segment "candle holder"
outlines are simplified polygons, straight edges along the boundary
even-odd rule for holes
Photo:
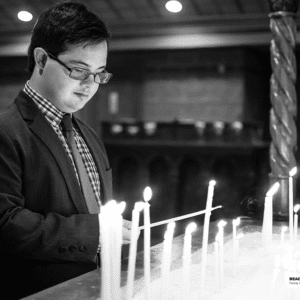
[[[112,135],[118,135],[122,133],[123,131],[123,126],[120,124],[112,124],[110,128],[110,131]]]
[[[214,131],[215,136],[218,137],[222,136],[224,131],[225,125],[225,123],[221,121],[216,121],[212,123]]]
[[[155,135],[157,128],[157,123],[155,122],[147,122],[143,124],[144,133],[146,137],[151,137]]]
[[[124,133],[124,127],[121,122],[112,123],[109,121],[103,121],[101,124],[101,135],[103,139],[119,139],[123,137]]]
[[[206,135],[205,136],[207,140],[214,141],[222,141],[224,138],[223,134],[224,132],[225,126],[225,122],[219,121],[214,121],[209,123],[206,131]]]
[[[224,137],[226,140],[231,142],[240,141],[243,139],[244,127],[243,123],[239,121],[236,121],[226,124],[224,132]]]
[[[203,121],[196,121],[194,124],[194,126],[196,130],[197,135],[199,138],[203,138],[204,136],[207,125],[207,123]]]

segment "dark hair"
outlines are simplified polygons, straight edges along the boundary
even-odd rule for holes
[[[97,17],[94,13],[88,11],[87,7],[80,3],[72,1],[73,2],[65,2],[54,5],[43,12],[38,19],[33,29],[31,40],[28,50],[27,70],[31,73],[33,72],[35,66],[34,53],[34,48],[41,47],[56,56],[61,53],[67,50],[68,45],[95,45],[103,41],[108,41],[110,34],[104,22]]]

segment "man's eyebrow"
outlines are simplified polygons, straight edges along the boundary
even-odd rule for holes
[[[74,64],[81,64],[89,68],[90,68],[92,67],[88,64],[80,60],[70,60],[69,63]],[[101,66],[96,69],[99,69],[104,68],[107,66]]]

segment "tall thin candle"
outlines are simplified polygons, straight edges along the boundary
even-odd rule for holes
[[[132,299],[133,293],[134,278],[135,272],[136,256],[137,248],[138,234],[139,230],[138,228],[139,222],[140,212],[144,207],[144,203],[142,202],[136,202],[133,210],[132,211],[132,220],[131,237],[129,253],[128,273],[127,282],[127,300],[128,300]]]
[[[300,207],[300,206],[298,203],[296,206],[295,204],[294,211],[294,242],[296,248],[297,245],[297,237],[298,221],[298,211]]]
[[[162,271],[162,300],[166,300],[168,299],[169,289],[169,274],[172,258],[171,260],[172,254],[172,244],[175,225],[175,222],[172,222],[168,224],[166,234],[165,232],[164,239],[164,248],[163,252]]]
[[[206,209],[204,221],[203,237],[202,246],[202,254],[201,275],[201,288],[200,292],[202,296],[203,295],[206,275],[207,255],[208,238],[209,232],[209,227],[211,211],[213,198],[214,191],[214,187],[216,183],[215,179],[209,182],[208,191],[206,205]]]
[[[214,244],[215,256],[215,277],[216,291],[218,291],[220,287],[220,279],[219,260],[220,262],[219,253],[219,239],[220,241],[219,235],[220,237],[219,232],[216,236]]]
[[[265,207],[263,223],[263,240],[265,248],[266,248],[271,244],[272,240],[272,236],[273,216],[273,211],[272,206],[273,196],[277,191],[279,187],[279,183],[277,182],[273,184],[267,193],[265,199]]]
[[[144,266],[145,288],[145,300],[149,300],[150,298],[151,291],[150,290],[150,251],[151,243],[150,222],[150,204],[148,203],[152,197],[152,191],[150,187],[146,187],[143,194],[145,202],[144,207]]]
[[[190,297],[190,270],[191,258],[192,238],[192,233],[196,228],[196,224],[193,222],[186,227],[184,239],[183,258],[183,299],[189,299]]]
[[[287,226],[283,226],[281,229],[281,244],[284,244],[284,240],[285,232],[287,231],[288,227]]]
[[[219,233],[219,244],[220,256],[219,254],[220,262],[220,283],[222,289],[224,286],[224,226],[228,223],[222,220],[218,223]]]
[[[233,276],[236,277],[237,271],[237,247],[236,232],[237,227],[240,223],[240,218],[238,218],[232,221],[233,229]]]
[[[295,167],[291,169],[289,173],[289,227],[290,241],[292,244],[294,235],[293,232],[293,209],[294,203],[293,205],[294,200],[293,191],[294,190],[293,185],[293,176],[295,176],[297,172],[297,167]]]
[[[101,299],[106,300],[111,300],[112,295],[111,294],[111,275],[110,254],[109,256],[110,250],[110,243],[109,239],[110,235],[109,228],[110,227],[109,222],[109,218],[106,204],[101,207],[101,211],[99,215],[99,222],[101,230],[100,240],[101,248],[101,289],[100,287],[101,295]]]
[[[123,219],[122,214],[125,208],[126,204],[124,201],[118,204],[112,200],[110,208],[111,212],[110,216],[111,230],[110,234],[111,236],[110,240],[111,242],[111,254],[110,252],[111,260],[111,264],[112,268],[111,269],[112,273],[111,274],[112,278],[111,282],[112,300],[116,300],[121,298],[121,260],[122,238],[122,227]]]

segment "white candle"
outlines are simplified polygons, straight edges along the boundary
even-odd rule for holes
[[[238,218],[232,221],[233,229],[233,276],[236,277],[237,271],[237,248],[236,233],[237,229],[236,231],[237,226],[240,224],[240,218]]]
[[[192,233],[196,228],[196,224],[193,222],[186,227],[184,239],[183,258],[183,290],[182,288],[183,294],[183,299],[189,299],[190,297],[190,270],[191,258],[192,238]]]
[[[110,252],[111,260],[112,271],[111,275],[112,277],[111,281],[112,299],[113,300],[121,299],[121,260],[122,238],[122,225],[123,221],[122,214],[126,205],[125,201],[118,204],[115,202],[111,202],[112,204],[110,208],[111,210],[111,230],[112,228],[111,234],[111,254]]]
[[[272,240],[272,236],[273,218],[273,210],[272,206],[273,196],[275,194],[279,187],[279,183],[277,182],[273,184],[267,193],[265,199],[265,206],[263,224],[263,239],[264,245],[266,248],[271,245]]]
[[[215,256],[215,276],[216,290],[219,290],[220,279],[219,268],[219,259],[220,261],[219,254],[219,232],[216,236],[214,244]]]
[[[150,206],[149,202],[152,196],[152,191],[150,187],[146,187],[143,194],[145,202],[144,211],[144,266],[145,288],[145,300],[151,299],[150,298],[150,293],[151,295],[150,286],[150,251],[151,243],[150,222]]]
[[[224,250],[223,246],[224,240],[224,226],[228,223],[222,220],[218,223],[219,233],[219,248],[220,268],[220,285],[222,289],[224,286]]]
[[[281,244],[284,244],[284,240],[285,232],[287,231],[288,227],[287,226],[283,226],[281,229]]]
[[[100,289],[101,293],[101,299],[106,300],[111,300],[111,273],[110,254],[109,256],[110,250],[110,242],[109,238],[110,236],[110,232],[109,217],[106,204],[101,207],[101,211],[99,215],[99,223],[101,230],[100,238],[101,250],[101,285]]]
[[[169,274],[172,258],[172,244],[175,225],[175,222],[172,222],[168,224],[166,234],[165,232],[164,239],[163,259],[162,264],[162,300],[164,300],[168,299],[169,289],[170,289],[169,284]]]
[[[211,211],[213,198],[214,188],[216,181],[212,180],[209,183],[207,198],[206,205],[206,209],[204,223],[203,235],[202,248],[202,254],[201,275],[201,287],[200,292],[203,296],[205,281],[206,274],[207,256],[208,237],[209,233],[209,226]]]
[[[142,202],[136,202],[134,208],[132,211],[132,218],[131,237],[129,253],[128,271],[127,284],[127,300],[132,299],[133,293],[134,278],[135,272],[136,257],[137,247],[138,234],[139,230],[138,231],[139,222],[140,212],[144,207],[144,203]]]
[[[120,299],[121,295],[121,258],[122,236],[122,225],[123,221],[122,214],[126,205],[124,201],[117,205],[116,200],[112,200],[102,207],[99,216],[101,231],[100,239],[101,247],[101,261],[102,265],[101,272],[101,291],[103,300],[111,300]]]
[[[297,245],[297,237],[298,221],[298,211],[300,207],[300,206],[298,203],[296,206],[295,204],[294,211],[294,242],[296,248]]]
[[[293,205],[294,200],[293,193],[293,176],[295,176],[297,172],[297,167],[295,167],[291,169],[289,173],[289,225],[290,241],[292,244],[294,235],[293,232],[293,209],[294,203]]]

